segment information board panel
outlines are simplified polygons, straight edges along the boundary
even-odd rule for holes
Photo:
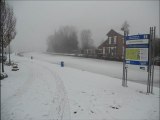
[[[142,34],[144,35],[139,35],[127,36],[126,39],[126,64],[139,65],[146,65],[144,66],[148,65],[148,50],[149,34]]]

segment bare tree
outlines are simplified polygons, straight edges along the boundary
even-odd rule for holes
[[[0,25],[1,29],[0,34],[0,49],[1,59],[0,68],[1,66],[0,71],[0,78],[1,76],[1,68],[3,73],[4,71],[4,66],[3,61],[4,53],[3,55],[4,49],[4,40],[5,26],[6,16],[5,1],[3,0],[1,1],[0,2],[0,13],[1,11],[0,18],[1,16],[0,21]]]
[[[47,41],[48,49],[47,47],[47,52],[54,52],[53,45],[53,43],[54,35],[52,35],[48,37]]]
[[[78,40],[77,33],[75,28],[71,26],[64,26],[66,27],[62,27],[57,31],[55,31],[54,35],[50,36],[48,40],[48,52],[52,52],[52,50],[55,52],[68,53],[72,53],[73,51],[78,49]]]
[[[9,7],[9,4],[5,3],[5,1],[2,1],[1,4],[1,32],[2,30],[1,35],[1,39],[0,44],[1,48],[2,58],[3,58],[3,54],[4,50],[2,49],[6,48],[15,37],[16,35],[16,28],[15,30],[16,22],[16,18],[14,16],[13,9],[10,5]],[[3,60],[2,61],[2,72],[4,72]],[[9,63],[11,62],[10,59],[10,52],[9,55]]]
[[[80,37],[81,37],[81,45],[82,49],[86,49],[93,48],[94,44],[93,46],[94,42],[92,38],[91,39],[92,35],[90,30],[82,30]]]
[[[128,36],[129,32],[129,25],[127,21],[125,21],[122,25],[121,30],[125,32],[125,34],[127,34]]]
[[[9,45],[8,49],[9,47],[9,66],[11,64],[10,51],[10,45],[11,41],[15,38],[16,34],[16,28],[15,30],[16,23],[16,19],[13,13],[13,8],[9,7],[7,7],[8,11],[7,9],[8,12],[6,13],[8,13],[7,26],[6,40],[4,41],[6,41],[5,46],[6,48],[8,44]]]

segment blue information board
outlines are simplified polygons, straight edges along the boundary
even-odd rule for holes
[[[142,34],[138,35],[126,36],[126,41],[129,40],[134,40],[145,39],[149,39],[150,38],[150,34]]]
[[[126,63],[126,64],[139,65],[144,65],[142,66],[146,65],[144,66],[148,65],[148,55],[149,41],[150,35],[148,34],[142,34],[138,35],[126,36],[126,61],[125,59]]]

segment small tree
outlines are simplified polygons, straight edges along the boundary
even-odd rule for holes
[[[90,30],[82,30],[81,34],[80,38],[81,36],[81,45],[82,49],[86,49],[93,48],[94,44],[93,46],[94,42],[92,38],[92,35]]]
[[[13,8],[9,7],[8,8],[8,16],[7,23],[8,27],[7,25],[8,30],[7,28],[7,32],[6,37],[7,35],[6,39],[6,43],[5,46],[6,44],[5,48],[8,44],[9,46],[9,66],[11,64],[10,51],[10,45],[11,41],[15,38],[16,34],[16,28],[15,30],[16,22],[16,18],[14,16],[13,12]]]
[[[54,52],[53,46],[53,42],[54,36],[52,35],[48,37],[47,41],[48,49],[47,47],[47,52]]]
[[[1,11],[0,18],[0,25],[1,29],[0,34],[0,50],[2,57],[1,56],[0,70],[0,78],[1,76],[1,64],[2,66],[2,72],[4,72],[3,55],[4,56],[3,54],[4,50],[4,40],[5,26],[6,15],[5,2],[4,0],[3,0],[1,1],[0,2],[0,13]]]
[[[72,53],[73,51],[78,49],[78,40],[77,33],[75,28],[71,26],[64,26],[66,27],[62,27],[57,31],[55,31],[54,35],[50,36],[48,40],[48,47],[47,51],[50,52],[54,51],[55,52],[68,53]]]
[[[127,21],[125,21],[122,25],[121,30],[124,31],[124,32],[127,36],[129,33],[129,25]]]

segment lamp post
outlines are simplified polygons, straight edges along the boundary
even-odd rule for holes
[[[124,35],[123,44],[123,72],[122,81],[122,85],[123,87],[127,87],[127,73],[126,60],[125,62],[126,58],[126,36],[128,36],[129,32],[129,28],[128,30],[129,25],[126,20],[122,26],[121,30],[124,31]]]
[[[123,45],[123,73],[122,82],[122,86],[126,87],[125,86],[125,78],[126,80],[125,76],[126,78],[125,73],[125,62],[126,56],[125,58],[126,50],[126,45],[125,36],[125,32],[124,30],[124,34]]]

